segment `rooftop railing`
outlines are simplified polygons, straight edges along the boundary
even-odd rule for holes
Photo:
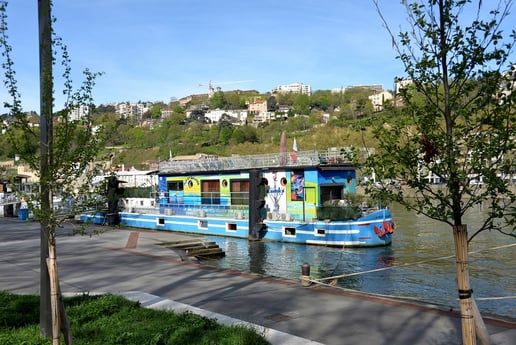
[[[252,169],[264,169],[283,168],[287,167],[291,168],[308,167],[312,167],[324,165],[346,165],[351,166],[351,162],[349,159],[349,151],[345,150],[334,150],[331,149],[323,151],[306,151],[251,155],[237,155],[229,157],[215,157],[211,156],[194,160],[173,160],[160,161],[159,168],[160,173],[185,173],[198,172],[221,171],[230,171]]]

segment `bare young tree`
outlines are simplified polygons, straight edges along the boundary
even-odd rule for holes
[[[374,120],[375,152],[370,154],[362,164],[375,171],[376,176],[381,180],[403,179],[407,182],[414,197],[408,198],[401,189],[381,188],[370,192],[399,203],[409,209],[450,225],[454,237],[457,262],[457,280],[462,318],[462,331],[464,344],[476,344],[476,336],[484,344],[490,343],[473,298],[469,279],[467,226],[463,221],[465,212],[481,205],[487,210],[483,223],[468,240],[485,230],[496,230],[515,238],[515,194],[510,185],[514,172],[516,101],[515,83],[516,69],[510,60],[516,37],[515,31],[504,33],[502,24],[510,15],[511,0],[498,0],[492,10],[485,11],[483,1],[465,0],[402,1],[408,15],[409,29],[395,34],[384,16],[378,0],[372,0],[392,40],[392,44],[407,74],[399,79],[396,104]],[[438,189],[429,177],[438,179],[444,184]]]

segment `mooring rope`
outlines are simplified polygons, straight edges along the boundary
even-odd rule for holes
[[[369,273],[377,272],[397,268],[401,268],[409,266],[418,265],[430,262],[449,259],[455,257],[455,255],[451,255],[442,257],[424,260],[413,263],[406,263],[400,266],[393,266],[358,272],[316,279],[308,279],[309,282],[339,289],[344,291],[357,292],[357,290],[336,286],[337,279]],[[391,295],[376,293],[367,293],[373,296],[401,299],[410,300],[420,300],[420,297],[415,297]],[[493,250],[503,249],[516,246],[516,243],[512,244],[509,244],[467,252],[469,254],[473,254]],[[516,296],[504,296],[500,297],[486,297],[474,298],[478,301],[501,300],[512,299],[516,299]],[[324,283],[328,280],[332,281],[329,283]]]
[[[449,259],[455,257],[455,255],[449,255],[451,256],[446,256],[424,260],[413,263],[408,263],[398,266],[393,266],[346,274],[339,275],[316,279],[310,279],[309,282],[332,287],[347,291],[356,291],[356,290],[344,288],[336,286],[337,279],[382,271],[392,269],[424,264],[430,262]],[[503,249],[516,246],[516,243],[512,244],[509,244],[467,252],[470,254],[476,254],[482,252],[493,250]],[[516,296],[505,296],[501,297],[486,297],[474,298],[478,301],[501,300],[512,299],[516,299]],[[389,295],[374,293],[369,293],[372,295],[377,296],[411,300],[418,300],[421,298],[414,297]],[[324,283],[328,280],[332,281],[329,283]]]
[[[369,295],[379,297],[387,298],[391,298],[405,300],[421,301],[421,297],[415,297],[395,295],[390,295],[378,293],[368,292],[364,292]],[[330,287],[344,291],[358,293],[356,292],[364,293],[363,291],[352,289],[342,287],[334,285],[331,283],[325,283],[317,280],[309,279],[309,282],[325,286]],[[504,296],[502,297],[475,297],[474,300],[478,301],[503,300],[516,299],[516,296]]]
[[[499,297],[475,297],[475,300],[480,301],[497,300],[514,299],[516,299],[516,296],[503,296]]]
[[[337,279],[341,278],[348,277],[370,273],[399,268],[424,264],[430,262],[449,259],[455,257],[455,255],[445,256],[441,257],[418,261],[413,263],[405,263],[399,266],[392,266],[375,269],[364,271],[338,275],[322,278],[314,279],[310,281],[316,282]],[[474,254],[486,251],[502,249],[514,246],[516,246],[516,243],[511,244],[482,249],[477,250],[468,252],[468,254]]]

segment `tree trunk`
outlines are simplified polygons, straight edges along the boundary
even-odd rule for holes
[[[56,256],[55,239],[53,239],[48,241],[49,251],[49,257],[47,263],[50,279],[50,286],[52,326],[52,341],[53,345],[59,345],[60,343],[60,310],[59,288],[59,280],[58,276]]]
[[[43,338],[50,338],[52,331],[52,320],[49,311],[51,310],[50,293],[50,288],[49,273],[47,264],[48,254],[48,241],[49,231],[47,222],[43,221],[41,222],[40,245],[40,336]]]
[[[457,225],[453,227],[456,257],[457,277],[457,283],[461,310],[462,330],[463,345],[476,345],[475,322],[474,317],[472,293],[470,286],[468,256],[467,231],[467,225]]]
[[[52,51],[51,28],[51,9],[50,0],[38,0],[39,47],[40,87],[40,170],[41,192],[41,212],[44,216],[40,220],[41,225],[40,242],[40,333],[43,338],[49,338],[51,334],[51,327],[52,323],[50,313],[50,285],[47,265],[48,251],[48,242],[51,235],[51,230],[48,217],[51,210],[51,195],[49,190],[48,179],[50,175],[49,168],[49,137],[51,132],[52,120],[53,87],[52,76]]]
[[[64,336],[65,343],[68,345],[73,345],[73,340],[65,308],[62,297],[59,281],[55,240],[48,242],[49,250],[49,257],[47,261],[48,272],[50,279],[52,327],[52,333],[53,345],[60,345],[60,337],[61,331]]]

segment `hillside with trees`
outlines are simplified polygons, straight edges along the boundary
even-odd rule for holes
[[[93,124],[101,128],[105,147],[99,159],[110,156],[114,165],[133,166],[140,169],[148,169],[149,165],[170,156],[204,153],[226,156],[234,154],[269,153],[278,151],[281,134],[285,130],[291,144],[295,136],[300,150],[307,150],[354,145],[360,145],[362,132],[356,132],[354,128],[361,128],[362,121],[375,115],[371,102],[367,97],[375,92],[366,88],[348,88],[345,93],[333,93],[328,90],[317,90],[311,95],[289,93],[285,94],[261,94],[256,91],[216,91],[211,99],[206,95],[194,95],[186,106],[181,106],[179,101],[174,101],[167,104],[160,102],[154,102],[152,107],[140,118],[131,117],[121,118],[113,105],[98,105],[93,111]],[[216,109],[231,110],[246,110],[248,102],[260,99],[266,101],[268,110],[274,114],[276,118],[255,124],[253,114],[249,115],[245,123],[239,123],[229,116],[223,115],[219,122],[213,123],[205,116],[207,111]],[[0,135],[0,160],[12,159],[16,155],[6,135]],[[39,122],[37,114],[31,113],[35,123]]]

